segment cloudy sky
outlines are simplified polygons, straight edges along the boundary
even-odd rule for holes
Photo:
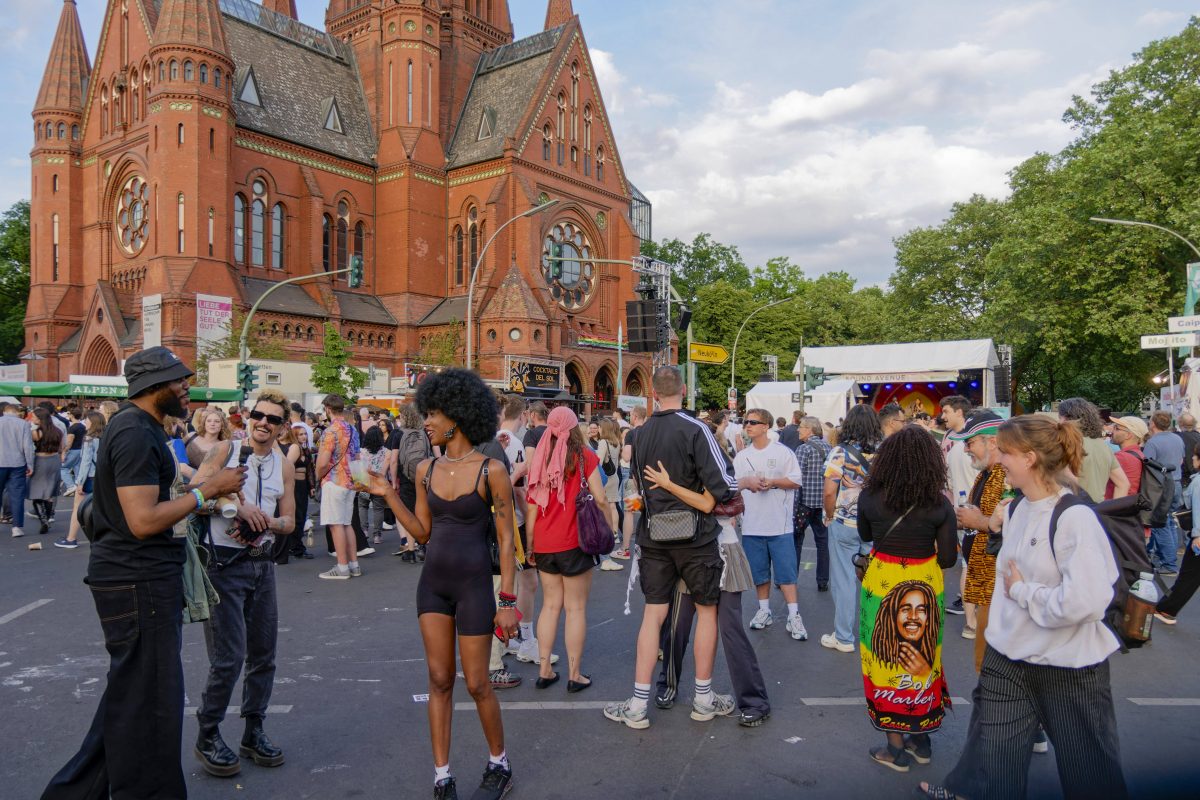
[[[1193,4],[1171,0],[1043,0],[987,3],[946,0],[738,0],[576,0],[629,177],[654,203],[654,236],[690,239],[701,231],[738,247],[752,266],[774,256],[788,256],[811,274],[842,269],[866,283],[883,283],[893,266],[892,238],[915,226],[935,224],[946,216],[950,204],[974,193],[1003,196],[1007,171],[1034,152],[1059,150],[1072,136],[1060,118],[1070,99],[1124,64],[1148,41],[1174,34],[1185,25]],[[0,0],[0,151],[0,208],[28,195],[31,112],[60,8],[59,0]],[[546,0],[509,0],[518,38],[542,29]],[[77,0],[89,48],[94,55],[105,0]],[[298,0],[302,21],[322,26],[325,0]]]

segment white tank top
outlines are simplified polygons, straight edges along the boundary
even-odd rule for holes
[[[283,473],[284,461],[282,453],[276,447],[269,455],[262,457],[252,454],[246,462],[247,472],[242,492],[246,502],[258,506],[268,518],[273,518],[278,501],[282,497],[284,489]],[[245,546],[233,540],[227,535],[231,522],[214,513],[210,518],[213,545],[225,547],[238,548]],[[238,467],[240,447],[233,446],[226,467]],[[274,540],[274,534],[268,533],[262,544]]]

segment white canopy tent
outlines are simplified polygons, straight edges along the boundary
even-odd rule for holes
[[[800,395],[803,391],[802,381],[792,381],[760,382],[750,389],[746,396],[746,409],[759,408],[769,411],[773,418],[784,417],[790,424],[792,412],[800,409]]]
[[[805,366],[824,368],[827,378],[849,379],[857,383],[876,384],[891,382],[941,382],[956,381],[960,371],[982,370],[983,406],[990,407],[995,405],[993,370],[1000,362],[993,341],[989,339],[803,348],[792,373],[801,376]]]
[[[805,414],[819,419],[822,423],[829,422],[836,426],[845,418],[851,407],[857,403],[858,399],[865,396],[853,379],[836,379],[828,381],[805,395]]]

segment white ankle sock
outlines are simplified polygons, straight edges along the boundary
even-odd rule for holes
[[[765,600],[759,600],[759,609],[762,611],[770,612],[770,603],[769,599]]]
[[[529,640],[533,638],[532,623],[519,623],[520,637],[523,640]]]
[[[650,684],[640,684],[635,682],[634,687],[634,694],[629,703],[631,711],[644,711],[647,707],[650,689]]]
[[[695,685],[696,699],[702,701],[711,702],[713,698],[711,683],[711,679],[704,681],[696,680]]]
[[[489,755],[489,762],[507,769],[509,768],[509,763],[505,752],[503,752],[499,755]]]
[[[356,560],[350,561],[348,565],[348,569],[352,570],[353,569],[360,569],[359,562]]]
[[[348,565],[337,564],[336,567],[338,573],[344,575],[349,574],[350,569]]]
[[[798,613],[798,603],[788,603],[787,606],[789,619],[796,616]]]
[[[446,765],[440,767],[435,765],[435,784],[439,781],[451,777],[451,774],[448,762]]]

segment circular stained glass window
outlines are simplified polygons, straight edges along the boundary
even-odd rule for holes
[[[593,256],[591,245],[584,232],[575,223],[563,221],[554,225],[545,237],[542,256],[542,273],[553,299],[567,310],[577,310],[587,305],[591,300],[596,283],[596,266],[591,260]]]
[[[121,191],[116,212],[116,231],[122,248],[128,255],[135,255],[141,252],[148,238],[149,224],[149,186],[140,176],[133,176],[126,182]]]

